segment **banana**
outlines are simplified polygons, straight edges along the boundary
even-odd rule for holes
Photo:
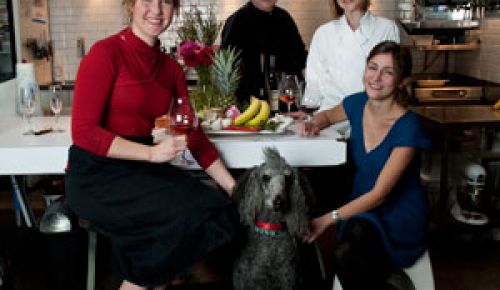
[[[253,117],[258,113],[261,106],[261,101],[254,96],[251,96],[250,100],[250,104],[248,108],[233,121],[233,125],[238,126],[242,125]]]
[[[500,110],[500,99],[494,104],[494,107],[493,105],[494,110]]]
[[[268,119],[270,115],[270,107],[268,102],[263,100],[260,100],[261,104],[259,113],[253,118],[246,122],[245,125],[249,127],[257,127],[263,125]]]

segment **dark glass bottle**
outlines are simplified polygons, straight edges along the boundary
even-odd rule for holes
[[[269,64],[268,59],[266,54],[262,53],[260,55],[260,70],[259,91],[259,95],[257,96],[259,99],[269,101],[268,86],[268,78]]]
[[[278,74],[276,70],[276,59],[275,55],[270,55],[269,58],[268,84],[268,93],[271,110],[273,113],[277,113],[279,110],[279,97],[280,93],[279,88]]]

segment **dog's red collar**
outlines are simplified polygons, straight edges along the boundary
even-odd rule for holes
[[[269,223],[258,221],[256,221],[255,224],[256,227],[261,229],[274,231],[278,231],[282,229],[283,229],[283,223]]]
[[[284,224],[282,223],[268,223],[260,221],[256,221],[255,224],[255,230],[259,233],[266,235],[273,236],[279,234],[284,228]]]

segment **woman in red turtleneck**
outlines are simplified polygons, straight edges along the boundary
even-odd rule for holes
[[[230,195],[235,182],[222,163],[214,146],[199,127],[187,136],[168,137],[159,144],[153,145],[150,138],[155,119],[165,113],[174,96],[188,98],[184,75],[181,67],[167,55],[160,52],[158,36],[170,25],[174,11],[179,8],[179,0],[122,0],[123,7],[128,11],[131,22],[130,26],[117,34],[96,43],[81,62],[76,81],[72,119],[72,135],[74,144],[70,150],[66,182],[69,206],[81,217],[89,220],[111,240],[117,269],[124,279],[120,289],[145,289],[150,286],[160,290],[176,274],[181,272],[216,248],[232,239],[237,225],[236,211],[228,196],[208,188],[168,162],[188,147],[200,166]]]

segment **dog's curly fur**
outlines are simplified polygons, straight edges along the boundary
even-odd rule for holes
[[[309,206],[312,202],[312,193],[306,179],[300,176],[297,169],[292,167],[281,157],[276,149],[272,148],[264,148],[265,162],[260,165],[246,171],[237,182],[234,192],[234,196],[238,206],[241,222],[245,228],[242,247],[233,269],[233,285],[235,290],[272,290],[276,289],[291,290],[298,289],[299,279],[298,274],[298,255],[296,238],[307,233],[309,226]],[[276,235],[265,235],[256,231],[254,225],[257,220],[266,223],[283,223],[285,230]]]

